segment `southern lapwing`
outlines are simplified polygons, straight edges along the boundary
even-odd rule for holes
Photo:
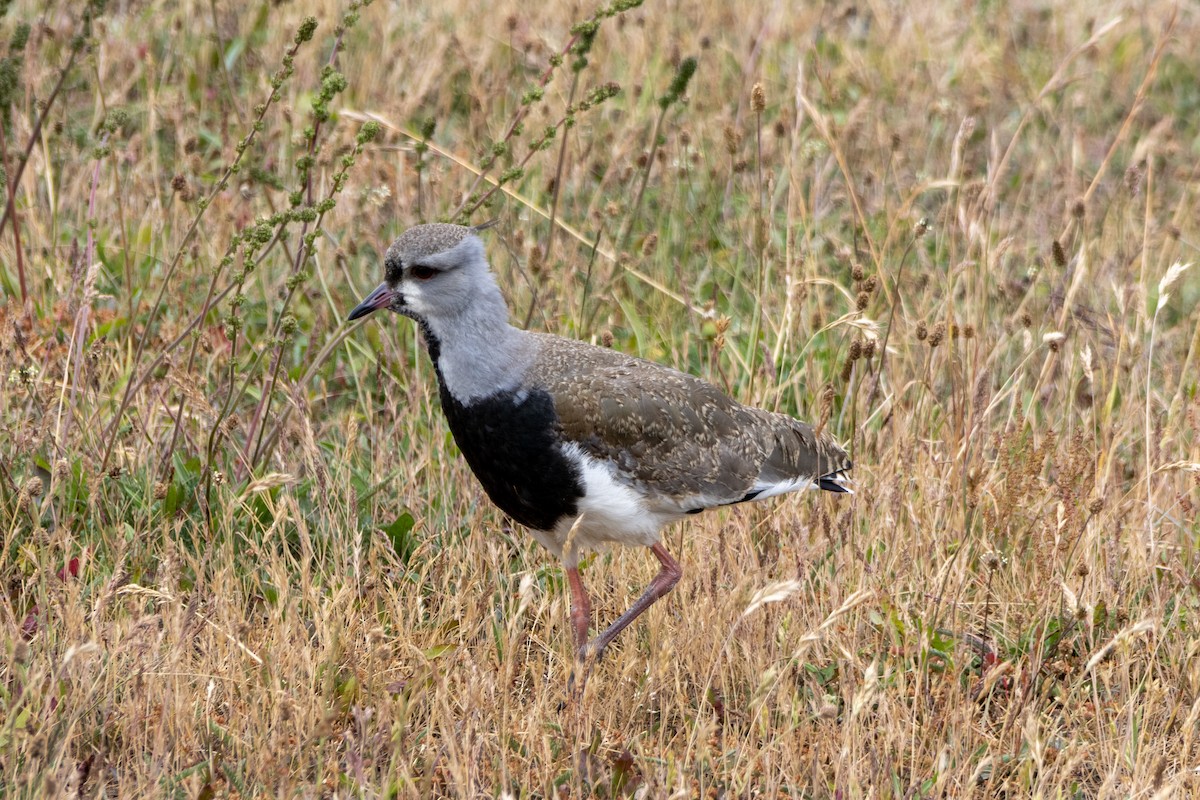
[[[518,329],[509,324],[507,306],[491,272],[477,228],[440,223],[417,226],[405,232],[385,252],[386,279],[348,315],[352,321],[384,308],[411,318],[419,325],[437,376],[441,402],[454,439],[490,499],[564,562],[571,592],[571,619],[579,657],[597,657],[625,627],[677,584],[683,570],[660,542],[665,525],[710,508],[763,499],[806,487],[848,493],[843,475],[852,465],[846,453],[830,436],[788,416],[741,405],[710,384],[677,370],[583,342]],[[614,543],[649,547],[662,567],[638,601],[589,643],[590,602],[578,568],[582,553]]]

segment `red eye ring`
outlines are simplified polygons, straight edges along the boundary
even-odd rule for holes
[[[409,275],[415,279],[424,281],[429,279],[436,275],[438,271],[431,267],[423,265],[415,265],[409,268]]]

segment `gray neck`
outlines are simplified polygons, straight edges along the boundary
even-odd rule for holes
[[[431,348],[431,354],[435,354],[438,373],[444,386],[457,401],[465,405],[498,392],[514,389],[520,384],[526,370],[534,359],[536,339],[529,334],[509,325],[507,321],[508,311],[498,287],[490,280],[480,287],[480,293],[454,317],[425,320],[430,333],[437,341],[437,348]]]

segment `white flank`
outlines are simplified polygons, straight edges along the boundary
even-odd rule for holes
[[[561,556],[568,566],[575,564],[585,551],[601,549],[613,544],[632,546],[651,546],[659,541],[659,531],[665,525],[680,518],[682,514],[671,510],[651,508],[642,494],[633,487],[617,478],[615,465],[593,458],[573,443],[563,447],[564,454],[580,468],[584,494],[578,503],[578,516],[563,518],[553,531],[535,535],[544,545]]]
[[[592,457],[575,443],[563,445],[563,454],[579,468],[584,496],[578,501],[578,514],[562,518],[552,531],[530,531],[540,543],[570,566],[574,566],[586,552],[603,549],[612,545],[648,547],[660,542],[660,529],[698,509],[707,509],[734,502],[741,498],[702,496],[674,497],[647,495],[619,475],[615,464]],[[754,500],[760,500],[802,489],[820,489],[818,483],[812,477],[798,477],[773,483],[760,482],[753,487],[758,493]],[[852,493],[852,483],[841,474],[824,478]]]

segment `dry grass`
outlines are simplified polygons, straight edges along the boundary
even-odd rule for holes
[[[338,4],[109,3],[53,96],[82,25],[80,3],[17,1],[0,23],[0,46],[30,21],[2,145],[15,212],[0,232],[0,507],[3,649],[0,653],[0,793],[7,797],[282,796],[1184,797],[1200,792],[1197,517],[1200,500],[1200,268],[1161,285],[1172,264],[1197,261],[1200,23],[1195,7],[1156,3],[807,4],[732,2],[648,5],[602,21],[575,90],[569,62],[553,70],[542,100],[521,105],[592,5],[373,3],[340,38]],[[410,324],[373,321],[348,332],[343,315],[378,278],[382,248],[410,223],[451,216],[490,186],[473,173],[525,112],[525,126],[488,175],[526,165],[471,218],[501,217],[488,245],[519,322],[673,363],[724,385],[743,399],[816,419],[853,445],[860,491],[853,499],[806,496],[704,516],[667,533],[686,570],[681,586],[617,642],[575,704],[564,693],[571,662],[566,593],[558,566],[489,506],[447,438],[430,369]],[[622,609],[654,573],[652,558],[630,551],[599,555],[586,566],[602,621]],[[324,217],[265,226],[261,242],[237,238],[256,219],[323,200],[344,168],[346,185]],[[606,82],[622,87],[526,161],[530,141]],[[268,108],[258,109],[306,13],[321,23]],[[334,43],[346,87],[329,98],[333,116],[305,134]],[[681,59],[694,54],[699,66],[682,102],[658,107]],[[264,122],[227,185],[214,191],[260,111]],[[369,115],[386,123],[347,167],[342,164]],[[313,140],[319,146],[307,179],[297,165]]]

